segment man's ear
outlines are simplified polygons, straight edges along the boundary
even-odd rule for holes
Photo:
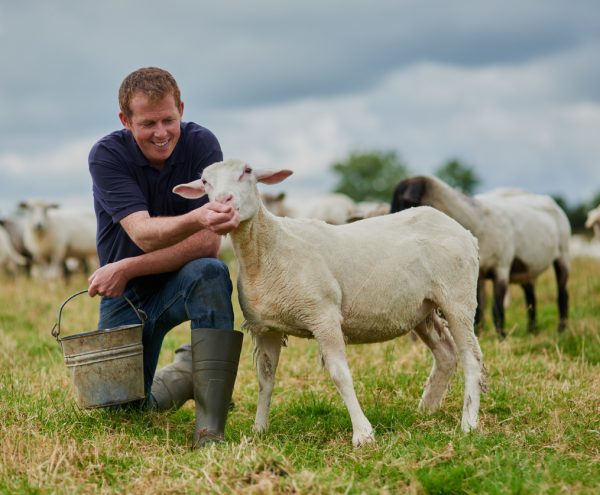
[[[173,188],[172,192],[181,196],[188,199],[196,199],[201,197],[205,195],[206,193],[204,186],[201,179],[196,180],[186,184],[182,184],[178,185]]]
[[[124,127],[127,129],[130,129],[130,123],[128,117],[121,111],[118,116],[119,116],[119,119]]]

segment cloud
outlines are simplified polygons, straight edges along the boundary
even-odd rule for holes
[[[37,197],[53,200],[65,205],[79,206],[92,204],[91,193],[91,181],[87,167],[87,156],[94,140],[86,139],[80,139],[42,152],[24,153],[16,153],[12,152],[0,154],[0,169],[3,175],[0,203],[0,212],[4,214],[12,211],[17,203],[22,200]]]
[[[381,0],[370,2],[333,0],[222,2],[205,3],[175,0],[167,7],[153,0],[109,1],[98,4],[68,0],[57,2],[34,1],[0,3],[0,43],[20,50],[0,50],[0,171],[0,206],[24,195],[45,193],[63,196],[90,194],[86,155],[94,140],[118,127],[116,92],[124,75],[142,65],[158,65],[170,69],[179,81],[186,105],[186,118],[210,127],[220,139],[226,156],[244,158],[258,166],[294,168],[295,174],[282,185],[304,195],[330,190],[336,181],[327,168],[353,150],[395,149],[415,172],[430,172],[450,158],[459,158],[474,166],[484,181],[483,188],[515,184],[535,191],[560,193],[572,200],[585,200],[600,188],[597,164],[600,96],[599,33],[600,14],[595,1],[436,2]]]

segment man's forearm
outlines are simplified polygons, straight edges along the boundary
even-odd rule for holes
[[[208,230],[216,234],[226,234],[239,224],[239,213],[229,204],[214,202],[210,202],[202,206],[182,215],[170,217],[151,217],[147,211],[141,211],[133,213],[121,220],[121,225],[135,244],[146,253],[174,246],[199,231]]]
[[[220,236],[209,231],[204,230],[192,235],[175,245],[142,254],[138,256],[121,260],[122,267],[128,279],[132,279],[140,276],[173,271],[180,268],[191,260],[206,257],[216,257],[220,244]]]
[[[190,212],[184,215],[169,217],[150,217],[147,212],[137,212],[120,221],[123,227],[134,242],[146,253],[176,246],[193,234],[201,230],[202,226],[195,216]]]

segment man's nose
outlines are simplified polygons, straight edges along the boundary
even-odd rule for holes
[[[167,128],[164,124],[160,123],[159,123],[155,126],[154,133],[156,137],[165,137],[167,134]]]

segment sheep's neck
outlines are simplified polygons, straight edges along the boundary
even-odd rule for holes
[[[265,207],[261,204],[256,214],[251,218],[243,222],[233,231],[230,234],[233,246],[239,267],[239,272],[250,277],[257,274],[261,271],[263,263],[265,259],[264,253],[272,248],[274,237],[274,233],[277,228],[275,218],[267,211]]]
[[[476,199],[459,192],[445,185],[435,185],[439,193],[432,195],[437,198],[433,206],[437,209],[445,213],[453,218],[466,228],[470,230],[475,234],[480,230],[479,226],[481,222],[482,214],[482,208],[480,202]]]

